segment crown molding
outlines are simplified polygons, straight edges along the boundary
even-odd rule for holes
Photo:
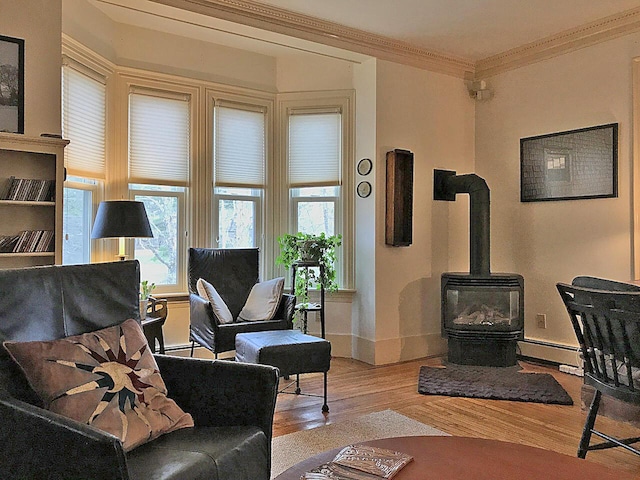
[[[572,29],[564,31],[477,61],[428,50],[409,43],[279,8],[249,0],[150,0],[151,2],[294,37],[432,71],[466,79],[472,78],[483,79],[602,42],[635,32],[640,30],[640,7],[624,11]]]
[[[463,78],[474,71],[474,62],[463,58],[431,51],[401,41],[290,11],[248,0],[151,0],[152,2],[200,14],[294,37],[360,53],[378,58]]]
[[[494,75],[535,63],[556,56],[568,53],[602,42],[635,32],[640,30],[640,7],[624,11],[572,29],[527,44],[478,61],[475,66],[475,79],[485,79]]]

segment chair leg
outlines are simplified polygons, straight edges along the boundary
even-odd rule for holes
[[[594,396],[589,409],[585,423],[577,454],[578,457],[584,459],[586,456],[590,442],[592,431],[594,427],[602,393],[598,390],[595,390]]]
[[[192,340],[191,342],[191,346],[190,357],[193,357],[194,355],[195,341]]]
[[[296,387],[295,391],[296,395],[299,395],[301,393],[299,377],[299,374],[296,374]]]
[[[324,403],[322,407],[322,412],[324,413],[328,413],[329,411],[328,403],[327,398],[327,372],[324,372],[324,377],[323,381],[324,385]]]

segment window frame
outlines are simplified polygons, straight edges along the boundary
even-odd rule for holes
[[[89,262],[95,262],[104,259],[105,251],[103,242],[89,238],[99,203],[105,198],[105,187],[107,183],[108,161],[112,152],[109,140],[109,133],[112,128],[112,112],[110,98],[113,82],[114,65],[99,55],[78,45],[63,34],[61,71],[61,84],[63,80],[65,68],[69,68],[105,86],[105,102],[104,106],[105,122],[105,140],[104,149],[105,161],[104,166],[105,170],[100,178],[80,174],[67,178],[67,173],[65,168],[65,179],[62,190],[69,188],[91,192],[91,206],[89,228],[86,233],[89,241]],[[61,119],[64,115],[64,87],[61,85]],[[92,181],[96,183],[86,183],[80,180]],[[81,181],[73,180],[75,177]],[[64,264],[64,257],[61,262]]]
[[[87,183],[70,179],[64,181],[63,190],[71,189],[84,191],[90,193],[90,201],[88,205],[89,209],[88,216],[88,231],[84,232],[86,235],[87,244],[89,247],[89,254],[88,259],[91,263],[102,254],[102,249],[100,244],[95,240],[91,239],[91,232],[98,206],[103,195],[104,182],[99,180],[80,177],[71,177],[80,179],[95,182],[93,183]],[[62,264],[66,264],[64,256],[64,244],[65,238],[63,238],[63,255]],[[66,236],[64,222],[63,224],[63,235]],[[66,203],[63,203],[64,210]],[[64,211],[63,216],[64,219]]]
[[[259,248],[263,243],[264,238],[263,229],[263,201],[265,189],[247,188],[247,190],[255,190],[261,192],[258,194],[253,194],[245,195],[237,194],[219,193],[215,191],[221,188],[227,187],[213,187],[213,199],[212,222],[213,229],[212,236],[212,243],[215,248],[220,248],[220,236],[219,238],[220,221],[218,213],[220,208],[220,201],[248,201],[254,203],[254,210],[256,214],[254,225],[254,230],[253,247]]]
[[[186,242],[186,230],[187,191],[188,187],[177,187],[183,190],[181,191],[145,189],[134,188],[140,183],[133,184],[129,184],[130,199],[135,201],[137,196],[177,198],[177,214],[178,224],[176,227],[177,244],[176,257],[176,283],[158,284],[156,286],[155,292],[159,294],[173,293],[186,291],[187,287],[186,270],[186,257],[184,253],[187,249]],[[131,250],[135,259],[135,239],[130,239]],[[143,184],[152,187],[162,187],[162,185]]]
[[[255,247],[260,250],[260,278],[271,278],[272,265],[277,255],[272,246],[267,244],[266,239],[273,235],[276,230],[273,225],[271,210],[275,209],[278,203],[274,192],[277,187],[274,183],[275,176],[274,171],[274,129],[275,95],[244,92],[238,89],[206,88],[205,93],[206,98],[205,149],[206,164],[196,167],[205,175],[198,175],[199,186],[205,192],[198,195],[202,202],[205,199],[210,208],[205,219],[200,215],[199,224],[205,226],[206,230],[200,231],[194,244],[218,248],[219,218],[218,220],[219,204],[220,199],[235,199],[236,195],[222,195],[215,192],[216,188],[255,188],[238,186],[230,187],[215,185],[215,147],[214,143],[215,115],[215,106],[220,106],[250,110],[263,111],[265,116],[265,144],[264,185],[261,190],[261,196],[257,205],[256,233]],[[237,200],[245,200],[258,197],[237,195]]]
[[[288,182],[289,118],[292,112],[321,113],[337,109],[341,114],[341,182],[339,188],[339,197],[336,203],[335,218],[335,235],[342,235],[342,245],[337,252],[337,277],[341,290],[354,289],[354,273],[355,269],[353,249],[354,227],[354,186],[354,141],[353,137],[355,116],[355,98],[353,90],[338,90],[334,91],[299,92],[278,94],[279,151],[277,156],[282,159],[279,172],[281,181],[279,187],[280,197],[286,200],[285,214],[280,214],[276,221],[279,236],[285,233],[297,233],[297,204],[301,199],[294,199],[292,189]],[[335,197],[315,197],[307,197],[314,201],[324,201]],[[285,275],[289,273],[280,269],[277,273]],[[277,238],[273,238],[275,242],[277,247]]]

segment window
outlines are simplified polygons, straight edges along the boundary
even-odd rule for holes
[[[84,179],[77,177],[69,177],[65,183],[64,191],[63,212],[63,264],[70,264],[91,263],[91,250],[90,233],[92,228],[94,197],[98,186],[96,181]]]
[[[185,202],[185,187],[171,187],[155,185],[131,184],[130,189],[135,200],[143,202],[152,228],[153,238],[139,238],[135,240],[134,256],[141,262],[141,277],[159,285],[177,285],[181,282],[178,276],[181,262],[180,257],[181,234],[185,229],[183,223],[184,216],[182,209]]]
[[[65,58],[62,71],[62,122],[63,136],[71,141],[65,150],[65,164],[68,176],[64,189],[63,230],[63,264],[90,263],[92,253],[90,235],[95,208],[99,200],[100,182],[105,179],[106,138],[106,86],[104,77]]]
[[[236,248],[259,247],[262,241],[262,208],[264,192],[266,154],[265,139],[266,135],[265,108],[254,106],[219,103],[214,109],[214,133],[213,137],[214,153],[214,206],[213,210],[214,242],[220,248]]]
[[[141,263],[141,278],[157,284],[159,293],[186,290],[185,246],[186,226],[186,195],[189,181],[190,141],[190,99],[188,95],[159,92],[135,87],[129,96],[129,189],[133,198],[144,203],[154,236],[153,238],[140,238],[135,240],[134,256]]]
[[[290,218],[289,219],[290,231],[317,234],[335,235],[344,233],[343,173],[345,154],[345,143],[343,138],[344,122],[342,105],[334,106],[310,106],[288,108],[286,128],[288,185]],[[339,249],[337,263],[338,283],[344,285],[345,281],[343,249]]]

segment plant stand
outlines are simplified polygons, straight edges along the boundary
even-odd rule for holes
[[[306,334],[307,332],[307,320],[308,312],[319,312],[321,325],[321,337],[325,339],[325,289],[321,284],[320,293],[320,303],[316,304],[308,303],[306,307],[301,304],[296,305],[296,310],[302,313],[302,332]],[[297,261],[292,264],[292,285],[291,294],[295,295],[296,276],[299,269],[319,268],[321,276],[324,274],[324,268],[318,261]],[[307,286],[307,294],[308,292],[308,284]]]

